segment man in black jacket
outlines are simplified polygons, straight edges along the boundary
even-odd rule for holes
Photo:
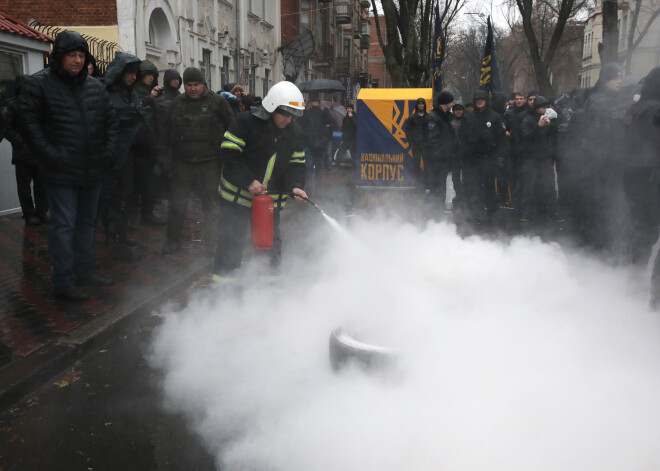
[[[437,98],[432,111],[423,118],[423,131],[421,139],[422,150],[430,195],[435,199],[441,210],[445,210],[447,176],[451,170],[454,154],[454,128],[451,123],[452,119],[451,110],[454,98],[452,94],[446,91],[442,91]]]
[[[106,285],[113,282],[94,273],[93,246],[96,213],[103,179],[113,164],[118,145],[117,119],[102,83],[88,76],[89,52],[87,42],[77,33],[65,30],[57,36],[50,58],[51,67],[32,75],[27,81],[19,101],[20,119],[24,127],[26,140],[38,160],[46,185],[46,194],[52,220],[48,236],[48,250],[53,269],[54,294],[56,298],[71,301],[84,301],[89,295],[76,288],[75,283]]]
[[[630,125],[630,133],[627,137],[628,152],[623,176],[624,186],[633,226],[632,263],[638,267],[639,272],[644,273],[653,251],[653,246],[658,239],[660,224],[660,67],[654,67],[644,79],[639,101],[630,107],[628,114]],[[656,311],[660,309],[660,254],[655,259],[652,274],[649,305],[650,309]]]
[[[16,78],[15,85],[15,98],[7,100],[7,113],[5,127],[5,136],[12,146],[12,163],[15,167],[17,190],[20,204],[26,225],[37,225],[50,220],[42,175],[40,174],[36,158],[25,141],[18,128],[18,109],[17,100],[27,77],[22,75]],[[34,191],[34,200],[31,196]]]
[[[498,167],[503,160],[506,151],[505,132],[503,121],[499,114],[491,110],[488,103],[488,96],[487,92],[480,90],[473,95],[475,109],[466,115],[465,121],[461,126],[459,138],[460,142],[461,161],[463,166],[463,183],[468,211],[473,219],[479,220],[485,211],[487,216],[497,209],[495,183]]]
[[[201,200],[204,217],[204,242],[206,251],[211,255],[215,250],[220,218],[217,190],[221,172],[220,151],[220,143],[223,135],[234,121],[234,114],[225,98],[207,89],[201,69],[189,67],[183,73],[184,93],[173,99],[170,106],[166,129],[169,136],[173,159],[173,169],[170,189],[169,216],[167,227],[167,243],[163,250],[163,254],[171,254],[181,249],[181,233],[190,194],[194,191]]]
[[[302,136],[304,143],[308,169],[310,177],[313,177],[313,184],[310,180],[310,186],[313,186],[313,190],[320,191],[323,179],[323,173],[326,169],[328,164],[328,145],[332,138],[333,132],[337,129],[337,124],[330,112],[319,100],[319,94],[312,91],[306,109],[301,119],[296,121],[302,132]]]
[[[219,284],[233,284],[236,280],[236,270],[240,267],[245,238],[251,214],[252,198],[265,190],[274,200],[273,244],[269,252],[271,267],[276,269],[280,263],[281,243],[279,225],[279,214],[291,194],[297,199],[308,197],[303,189],[305,182],[305,155],[300,134],[292,120],[294,115],[301,115],[304,109],[303,95],[292,82],[283,81],[273,85],[261,104],[251,108],[250,113],[242,113],[225,134],[222,144],[223,173],[220,185],[223,218],[216,254],[213,280]]]
[[[512,206],[519,207],[521,195],[520,181],[521,177],[521,164],[523,157],[523,150],[524,146],[521,131],[521,126],[522,120],[526,113],[530,108],[527,102],[525,95],[520,92],[515,92],[513,106],[506,110],[504,117],[506,129],[506,135],[510,143],[511,153],[510,165],[508,169],[508,180],[511,188]]]
[[[427,173],[422,173],[421,165],[423,154],[422,150],[424,133],[424,120],[427,115],[426,102],[424,98],[418,98],[415,105],[415,109],[411,115],[407,118],[402,127],[407,139],[411,146],[413,154],[413,174],[415,181],[418,190],[426,190],[428,186],[428,177]]]
[[[551,103],[545,97],[538,95],[533,102],[532,109],[525,112],[521,125],[521,133],[524,147],[523,158],[521,163],[522,173],[521,183],[522,187],[521,212],[520,218],[521,222],[527,222],[537,206],[557,222],[561,223],[562,219],[559,214],[555,184],[555,175],[554,166],[557,143],[557,130],[556,119],[551,119],[545,114]]]

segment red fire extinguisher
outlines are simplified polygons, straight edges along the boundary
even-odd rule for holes
[[[266,194],[265,188],[262,185],[261,194],[257,195],[252,198],[252,243],[255,250],[269,250],[273,244],[274,212],[274,200]]]

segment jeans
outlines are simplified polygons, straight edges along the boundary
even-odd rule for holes
[[[101,191],[101,183],[87,186],[61,185],[46,183],[46,195],[51,215],[51,222],[48,233],[48,251],[53,270],[52,277],[53,285],[55,290],[61,290],[73,286],[77,278],[89,277],[94,274],[93,246],[97,208]]]

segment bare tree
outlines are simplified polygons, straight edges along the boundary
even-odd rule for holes
[[[546,96],[553,96],[555,91],[550,80],[550,70],[567,23],[586,7],[588,0],[532,0],[514,0],[520,14],[523,32],[526,38],[536,81],[542,94]],[[513,0],[509,0],[509,7],[513,6]]]
[[[468,27],[456,33],[448,47],[447,58],[443,65],[443,82],[445,87],[457,93],[463,100],[471,101],[473,94],[479,87],[481,70],[487,34],[487,29],[485,23],[474,23]],[[502,87],[506,90],[509,86],[512,65],[514,54],[507,54],[502,48],[503,29],[494,26],[493,31]]]
[[[618,44],[619,40],[618,21],[618,0],[602,0],[602,24],[603,38],[602,42],[598,43],[598,52],[600,57],[601,65],[617,61],[618,55]]]
[[[648,32],[652,24],[660,14],[660,4],[654,1],[644,2],[641,0],[634,0],[634,9],[632,13],[627,41],[627,47],[625,53],[625,74],[629,75],[631,70],[632,58],[634,52]],[[646,22],[642,25],[639,24],[639,16],[643,11],[646,15]]]
[[[385,21],[385,31],[382,31],[380,23],[376,18],[375,24],[377,37],[385,58],[386,67],[391,76],[394,87],[414,87],[427,86],[430,72],[431,41],[433,32],[434,8],[436,0],[380,0],[380,5]],[[452,23],[461,9],[465,4],[466,0],[439,0],[441,21],[443,34],[442,49],[442,57],[446,57],[447,45],[451,36]],[[374,13],[378,10],[376,0],[371,0]]]

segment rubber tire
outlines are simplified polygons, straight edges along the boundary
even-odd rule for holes
[[[368,344],[360,341],[351,336],[343,327],[338,327],[332,331],[329,340],[329,359],[333,370],[337,372],[349,364],[354,364],[367,370],[376,370],[391,365],[394,361],[396,356],[394,351],[386,347]]]

